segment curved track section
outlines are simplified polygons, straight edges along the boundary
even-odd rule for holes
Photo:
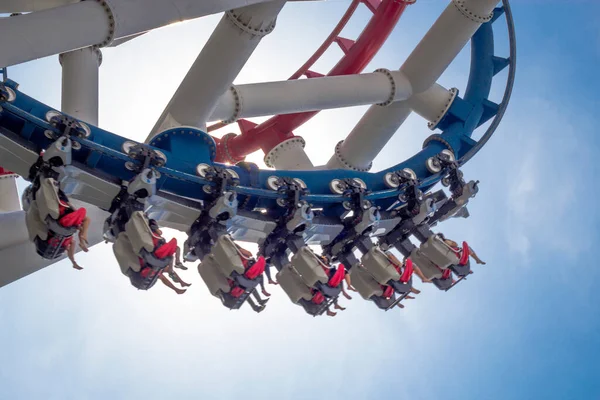
[[[389,169],[375,173],[339,170],[291,171],[260,170],[254,165],[245,163],[234,166],[221,166],[232,170],[239,175],[240,183],[234,190],[238,194],[239,214],[231,220],[229,229],[234,239],[257,242],[266,236],[266,226],[273,223],[283,211],[278,202],[284,195],[268,188],[268,180],[273,177],[297,178],[305,183],[310,193],[302,195],[315,211],[314,225],[304,233],[307,244],[328,244],[342,230],[341,218],[345,213],[344,204],[349,198],[332,193],[330,186],[333,179],[360,178],[369,190],[365,198],[382,210],[382,221],[374,235],[384,235],[397,224],[393,211],[401,206],[402,190],[387,188],[384,178],[387,172],[410,168],[415,172],[423,192],[431,189],[442,177],[427,170],[425,161],[449,148],[460,162],[465,162],[486,143],[504,114],[514,79],[515,57],[514,28],[508,0],[504,0],[504,6],[495,10],[493,20],[481,26],[472,39],[472,60],[469,82],[464,99],[457,97],[449,111],[437,126],[444,132],[432,136],[426,142],[422,151]],[[166,165],[156,169],[161,173],[157,185],[158,193],[150,212],[166,226],[186,230],[193,221],[206,196],[206,185],[213,185],[196,174],[198,163],[216,165],[216,144],[208,134],[197,129],[183,127],[166,131],[155,137],[151,145],[167,157]],[[75,139],[81,146],[73,155],[73,163],[63,181],[65,192],[74,198],[107,210],[120,188],[121,182],[132,179],[135,174],[125,165],[132,162],[124,150],[127,139],[90,125],[88,137]],[[39,152],[51,144],[47,130],[58,132],[49,122],[49,117],[56,111],[19,91],[16,82],[7,81],[2,86],[5,96],[0,105],[0,164],[22,176],[27,176],[29,168],[36,160]],[[507,20],[511,47],[511,58],[501,58],[494,54],[494,34],[492,26],[504,14]],[[494,76],[506,67],[510,67],[508,87],[502,103],[498,105],[488,99]],[[471,139],[473,131],[495,116],[492,125],[479,142]]]

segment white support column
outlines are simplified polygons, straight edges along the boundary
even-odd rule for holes
[[[409,98],[412,93],[411,85],[402,72],[382,69],[372,73],[271,82],[234,86],[222,96],[208,121],[225,120],[225,121],[260,116],[314,111],[355,106],[373,104],[388,104]]]
[[[437,124],[441,118],[445,115],[449,108],[457,93],[456,89],[449,90],[436,83],[426,91],[412,96],[407,102],[411,109],[416,113],[431,123],[438,125]]]
[[[110,44],[113,40],[141,33],[177,22],[196,18],[254,4],[267,2],[272,0],[153,0],[149,6],[148,0],[103,0],[99,1],[83,1],[63,6],[21,15],[11,18],[0,19],[0,67],[13,65],[56,54],[96,45],[103,47]]]
[[[332,169],[350,169],[360,171],[369,171],[372,165],[372,162],[395,133],[400,125],[404,122],[411,112],[411,109],[407,102],[396,102],[386,107],[374,106],[369,109],[351,132],[346,139],[338,143],[336,147],[335,152],[327,164],[327,168]]]
[[[415,93],[423,92],[432,86],[439,78],[481,25],[491,20],[494,7],[498,4],[499,0],[452,0],[421,41],[406,60],[401,69],[407,76],[411,82]]]
[[[295,137],[282,142],[272,149],[271,149],[264,159],[266,166],[281,170],[311,170],[314,168],[312,163],[308,156],[304,150],[305,142],[303,138],[299,137]]]
[[[413,95],[408,101],[385,108],[371,107],[352,132],[347,143],[338,144],[336,152],[327,165],[333,168],[364,168],[371,155],[376,155],[398,129],[413,109],[431,122],[430,126],[435,126],[448,109],[456,94],[434,83],[438,79],[480,26],[491,19],[493,10],[499,0],[452,0],[405,62],[400,69],[411,83]]]
[[[204,127],[216,105],[219,98],[233,82],[264,36],[268,35],[274,28],[277,16],[285,4],[286,0],[278,0],[267,3],[258,4],[233,10],[227,11],[192,66],[168,105],[154,127],[148,139],[166,129],[178,126],[191,126]]]
[[[99,67],[102,62],[102,56],[100,50],[95,47],[88,47],[83,49],[61,54],[59,58],[62,68],[62,111],[76,118],[84,121],[93,125],[98,125],[99,91]]]

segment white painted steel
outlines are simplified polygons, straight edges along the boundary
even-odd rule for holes
[[[102,6],[97,1],[84,1],[78,3],[8,18],[0,19],[0,66],[8,66],[93,45],[100,43],[109,36],[108,16]]]
[[[275,169],[292,170],[313,170],[313,165],[310,159],[304,150],[305,142],[301,137],[294,137],[279,144],[269,151],[264,160],[266,165]]]
[[[412,110],[407,102],[397,102],[385,107],[375,106],[370,108],[361,119],[340,146],[339,151],[336,151],[327,164],[327,168],[332,169],[343,169],[366,170],[370,169],[371,163],[384,147],[400,126],[410,114]]]
[[[0,231],[0,261],[0,287],[4,286],[57,262],[59,260],[44,260],[36,253],[34,244],[29,241],[25,221],[25,214],[22,210],[18,212],[0,214],[0,224],[3,228]],[[90,246],[94,246],[102,241],[102,228],[104,220],[108,217],[107,213],[93,206],[85,205],[88,215],[91,219],[90,232],[89,230],[88,239]],[[77,208],[82,205],[76,202],[73,202]],[[67,258],[65,256],[60,259]]]
[[[173,127],[182,126],[195,126],[203,128],[216,105],[219,98],[233,82],[263,37],[273,29],[278,14],[285,4],[285,0],[279,0],[268,3],[258,4],[230,11],[225,14],[177,90],[170,102],[155,125],[149,137],[148,141],[156,134]]]
[[[333,156],[327,165],[336,168],[340,167],[340,159],[344,160],[345,168],[364,166],[368,157],[361,154],[367,150],[369,155],[377,154],[406,119],[411,106],[427,119],[431,121],[436,121],[443,104],[447,104],[443,97],[449,92],[440,86],[434,84],[480,26],[489,19],[498,0],[453,0],[436,21],[400,69],[406,76],[412,85],[413,95],[405,104],[393,104],[385,109],[373,105],[352,132],[352,140],[340,146],[340,153]],[[374,141],[373,145],[365,144]],[[400,109],[403,113],[397,114]]]
[[[80,0],[0,0],[0,13],[6,13],[29,12],[39,11],[64,5],[76,2]]]
[[[439,78],[485,20],[489,20],[493,11],[499,0],[453,0],[447,7],[403,64],[401,68],[411,82],[415,93],[423,92],[432,86]]]
[[[407,102],[411,109],[416,113],[428,121],[432,122],[438,119],[447,107],[448,102],[452,95],[449,90],[436,83],[424,92],[412,96]]]
[[[12,212],[21,210],[20,200],[17,187],[16,178],[14,175],[5,175],[0,177],[0,213]],[[0,244],[1,247],[1,241]]]
[[[101,54],[99,49],[90,47],[60,54],[60,60],[62,67],[62,103],[61,107],[62,111],[76,118],[80,119],[93,125],[98,125],[99,91],[99,67],[101,63]]]
[[[216,108],[210,117],[208,121],[225,120],[270,115],[322,110],[403,100],[409,98],[412,93],[411,84],[400,71],[389,71],[389,76],[380,72],[352,75],[324,77],[252,84],[235,86],[234,90],[230,90],[221,97]],[[392,89],[390,76],[394,81],[395,89]],[[236,112],[237,103],[241,103],[241,108]]]
[[[114,21],[114,26],[110,26],[109,13],[99,1],[85,1],[9,18],[0,19],[0,67],[13,65],[55,54],[63,53],[90,46],[108,44],[113,40],[141,33],[180,21],[196,18],[254,4],[262,3],[270,0],[152,0],[150,5],[148,0],[107,0],[102,2],[108,4]]]

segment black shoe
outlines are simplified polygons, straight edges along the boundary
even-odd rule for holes
[[[267,305],[266,304],[270,299],[271,298],[267,298],[263,300],[261,300],[258,302],[262,305],[261,306]]]
[[[173,266],[176,268],[183,270],[188,270],[188,267],[185,266],[181,263],[177,263]]]

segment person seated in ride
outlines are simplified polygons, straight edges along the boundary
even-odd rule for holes
[[[264,257],[260,256],[255,262],[251,263],[254,259],[253,254],[247,250],[236,244],[235,245],[241,256],[240,257],[245,268],[244,277],[251,280],[256,280],[261,287],[263,295],[267,296],[271,296],[265,289],[263,274],[265,272],[266,264]],[[264,310],[269,299],[262,299],[256,289],[254,287],[250,293],[255,299],[255,300],[250,297],[247,298],[247,302],[255,312],[259,313]],[[231,289],[228,295],[238,299],[240,297],[245,293],[247,289],[237,284],[235,280],[228,278],[228,282]]]
[[[342,292],[344,292],[343,284],[342,283],[346,274],[345,268],[343,264],[339,264],[337,268],[330,267],[329,260],[326,256],[317,256],[321,262],[320,264],[328,278],[327,285],[333,288],[335,288],[341,285]],[[313,297],[310,302],[318,305],[325,301],[325,296],[319,291],[315,289],[312,289]],[[346,309],[338,304],[338,298],[333,299],[334,308],[342,311]],[[329,307],[328,307],[326,312],[328,316],[334,317],[338,313],[331,311]]]
[[[66,227],[77,227],[78,231],[79,245],[84,252],[89,252],[88,245],[87,234],[91,220],[87,215],[87,210],[83,207],[77,209],[72,205],[64,192],[58,187],[59,209],[59,217],[58,221],[61,226]],[[84,269],[75,261],[75,255],[76,245],[72,236],[63,241],[62,246],[66,249],[68,258],[71,262],[74,269],[80,270]],[[49,241],[53,240],[49,237]]]
[[[457,255],[461,253],[462,252],[462,248],[454,241],[446,238],[445,237],[442,233],[438,233],[437,236],[443,240]],[[474,259],[476,263],[481,265],[485,265],[486,263],[479,258],[474,250],[471,246],[468,246],[469,253],[470,257]],[[464,242],[463,246],[467,244]]]
[[[398,273],[402,276],[404,272],[402,268],[406,268],[407,257],[406,256],[402,262],[389,250],[385,252],[385,254],[389,260],[394,266]],[[419,273],[424,276],[422,272],[416,264],[412,263],[412,269],[420,278]],[[421,293],[421,291],[411,286],[411,292],[417,295]],[[413,299],[415,298],[407,295],[406,299]]]
[[[177,240],[173,237],[168,243],[162,236],[162,230],[160,229],[156,220],[150,219],[148,224],[152,232],[152,236],[154,247],[154,254],[159,260],[172,255],[176,252],[177,246]],[[173,270],[173,265],[171,265],[159,272],[158,279],[166,286],[174,291],[179,295],[185,293],[187,289],[179,289],[169,280],[165,274],[169,275],[175,282],[179,282],[184,288],[191,285],[184,282]],[[143,276],[149,274],[153,271],[151,267],[143,264],[141,260],[142,268],[139,273]]]
[[[272,295],[266,291],[264,280],[263,273],[267,274],[270,284],[271,282],[270,273],[267,272],[268,266],[265,260],[262,256],[249,267],[250,261],[254,261],[254,257],[252,253],[245,249],[234,243],[237,249],[241,255],[241,259],[245,269],[245,273],[246,277],[256,275],[258,270],[262,270],[262,272],[254,278],[248,278],[251,279],[257,279],[261,289],[262,294],[268,298]],[[254,271],[248,271],[254,268]]]
[[[406,256],[402,262],[390,251],[386,251],[385,253],[390,262],[391,262],[399,275],[407,281],[410,279],[410,275],[418,269],[418,268],[414,263],[410,262],[410,270],[408,270],[407,258]],[[382,297],[389,299],[393,297],[395,292],[394,287],[386,285],[382,285],[383,292]],[[419,294],[422,292],[411,286],[410,292],[415,294]],[[414,299],[415,297],[408,295],[403,298],[408,299]],[[399,302],[397,305],[400,308],[404,308],[403,304]],[[408,274],[408,277],[403,275]]]

